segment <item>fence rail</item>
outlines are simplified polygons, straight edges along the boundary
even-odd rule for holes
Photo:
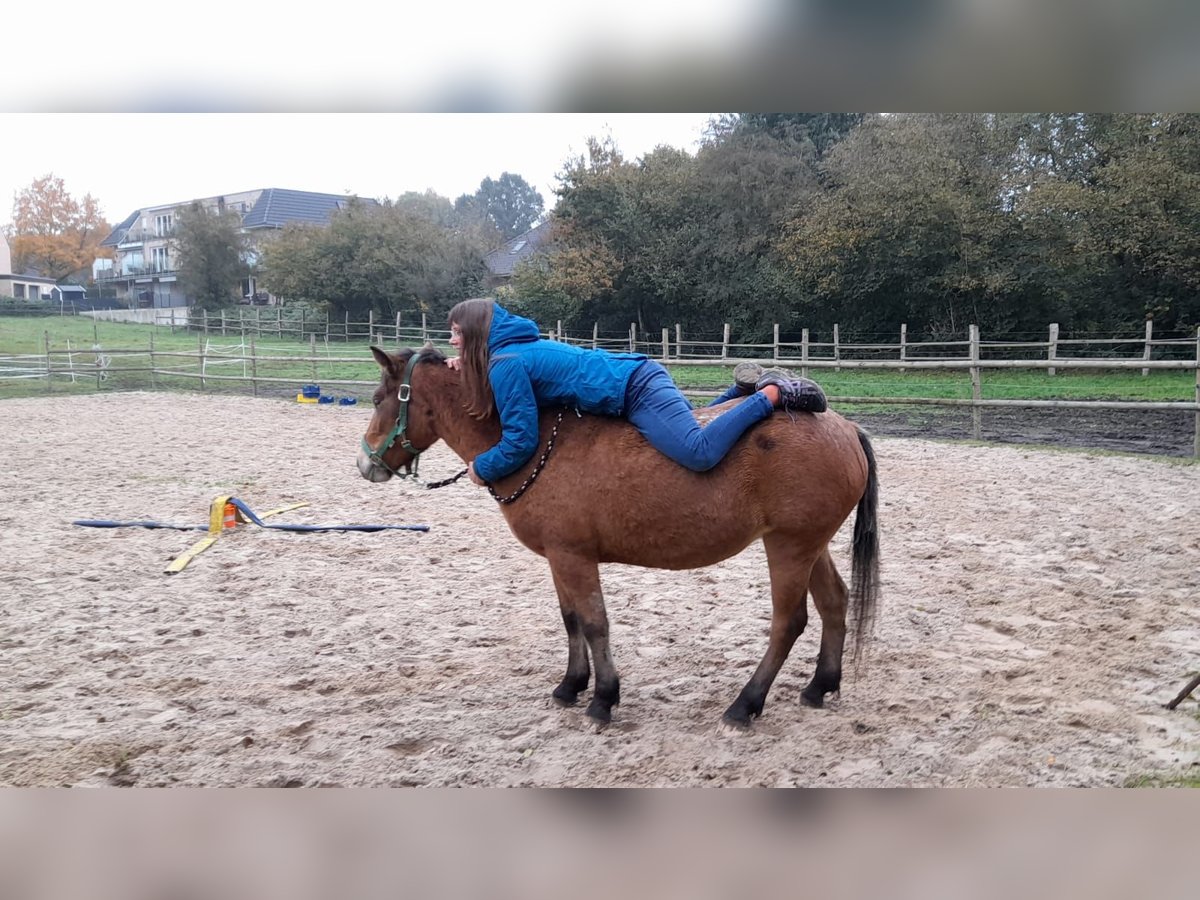
[[[980,438],[980,410],[993,407],[1060,408],[1128,410],[1169,410],[1194,414],[1194,455],[1200,458],[1200,329],[1192,337],[1153,337],[1151,322],[1138,338],[1061,338],[1052,324],[1046,341],[983,341],[976,326],[970,326],[967,340],[908,341],[903,326],[898,343],[842,343],[835,325],[833,342],[815,342],[806,328],[800,342],[781,341],[777,327],[772,343],[732,342],[728,324],[720,341],[683,340],[682,329],[663,330],[659,342],[644,341],[633,326],[623,339],[603,337],[594,326],[590,337],[577,338],[564,334],[560,324],[544,336],[571,344],[641,352],[679,369],[716,365],[730,367],[746,360],[798,369],[805,376],[812,370],[967,371],[971,382],[971,398],[831,396],[832,401],[843,404],[966,406],[972,408],[972,434]],[[117,349],[66,345],[66,349],[52,347],[47,332],[43,353],[0,356],[0,382],[44,377],[49,391],[55,378],[94,379],[98,389],[110,376],[141,373],[157,388],[159,379],[180,378],[198,382],[202,390],[210,381],[247,383],[257,397],[260,385],[299,385],[317,379],[320,365],[374,363],[363,355],[332,355],[331,341],[367,340],[378,345],[407,345],[432,339],[445,345],[449,331],[430,328],[424,315],[418,325],[405,326],[399,314],[393,322],[342,322],[336,331],[328,319],[314,320],[305,315],[296,316],[295,328],[280,314],[271,321],[256,308],[253,315],[192,316],[187,327],[197,333],[196,351],[155,350],[152,335],[149,349]],[[983,370],[1044,370],[1052,376],[1060,370],[1141,370],[1144,377],[1152,370],[1194,371],[1196,393],[1191,401],[983,399],[981,385]],[[1133,344],[1139,355],[1064,355],[1063,347],[1111,348]],[[257,345],[261,337],[287,338],[304,335],[308,352],[290,352],[289,348]],[[375,387],[372,369],[370,379],[320,377],[324,383],[341,387]],[[259,366],[290,365],[306,374],[265,374]],[[1033,350],[1023,357],[988,355],[997,351]],[[714,397],[716,391],[686,388],[684,392],[700,397]],[[237,345],[221,345],[213,339],[238,337]],[[860,357],[895,351],[894,358]],[[129,365],[137,356],[148,357],[144,365]],[[318,352],[318,336],[326,351]],[[240,374],[229,371],[240,365]]]

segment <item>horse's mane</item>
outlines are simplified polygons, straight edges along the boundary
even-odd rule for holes
[[[397,357],[401,362],[406,364],[415,352],[417,358],[417,364],[427,362],[444,363],[447,357],[431,343],[429,343],[420,348],[405,348],[397,352]]]

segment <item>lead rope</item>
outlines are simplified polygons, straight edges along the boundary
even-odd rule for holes
[[[511,495],[504,497],[497,494],[490,484],[487,487],[490,494],[498,502],[505,505],[513,503],[533,484],[546,463],[553,449],[558,432],[565,410],[560,410],[545,449],[534,468],[525,480]]]

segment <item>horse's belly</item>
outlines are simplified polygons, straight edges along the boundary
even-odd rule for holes
[[[543,556],[563,548],[594,557],[599,561],[666,569],[684,569],[712,565],[739,553],[764,533],[761,517],[740,509],[737,514],[716,514],[711,509],[675,511],[665,507],[655,510],[644,506],[622,511],[611,510],[583,512],[559,519],[551,531],[543,533],[541,529],[514,527],[515,535],[529,548]]]

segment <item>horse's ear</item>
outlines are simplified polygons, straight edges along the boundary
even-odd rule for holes
[[[381,349],[372,345],[370,349],[377,363],[387,372],[394,374],[395,370],[394,362],[390,356]]]
[[[427,339],[424,344],[422,348],[422,352],[427,351],[431,351],[436,349],[432,341]]]

